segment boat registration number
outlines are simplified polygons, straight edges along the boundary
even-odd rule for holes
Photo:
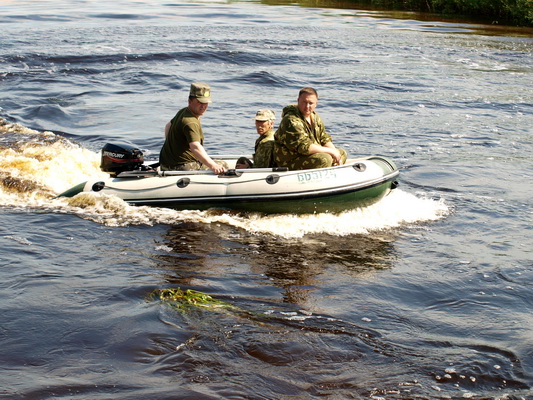
[[[323,171],[317,171],[302,173],[297,174],[298,182],[299,183],[306,183],[324,179],[329,179],[336,178],[336,172],[334,171],[329,170],[325,170]]]

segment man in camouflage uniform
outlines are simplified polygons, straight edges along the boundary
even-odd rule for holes
[[[278,167],[287,167],[291,170],[322,168],[345,164],[347,157],[346,150],[336,148],[333,144],[331,136],[325,131],[325,126],[318,114],[314,112],[318,101],[318,95],[315,89],[306,87],[300,90],[297,104],[286,106],[283,110],[281,122],[275,134],[274,161]]]
[[[264,109],[256,112],[255,121],[256,130],[259,136],[255,143],[255,152],[253,156],[253,162],[245,157],[240,157],[237,161],[236,168],[272,168],[274,164],[273,152],[274,148],[274,132],[273,127],[275,119],[275,115],[274,110]]]
[[[266,109],[257,111],[255,118],[255,123],[257,132],[260,136],[255,143],[255,152],[253,158],[254,164],[254,168],[270,168],[274,166],[273,152],[274,148],[274,132],[273,128],[275,117],[274,111]]]
[[[208,154],[203,146],[204,136],[200,121],[200,117],[207,111],[208,105],[211,101],[210,88],[207,84],[201,82],[191,84],[188,102],[188,107],[182,108],[165,127],[165,141],[160,153],[160,170],[211,170],[216,174],[224,173],[226,167],[223,161],[215,161]]]

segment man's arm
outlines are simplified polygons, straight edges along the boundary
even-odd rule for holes
[[[212,160],[205,150],[204,146],[199,142],[195,141],[189,143],[189,148],[197,160],[198,160],[203,164],[210,168],[215,174],[220,174],[225,171],[224,167],[218,164]]]
[[[332,157],[334,161],[333,165],[340,165],[341,163],[341,155],[339,151],[335,148],[332,142],[328,142],[323,146],[321,146],[316,144],[312,144],[309,148],[309,154],[324,153],[330,154]]]

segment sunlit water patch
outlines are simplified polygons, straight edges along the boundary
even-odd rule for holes
[[[39,132],[14,123],[10,123],[0,117],[0,167],[2,182],[0,186],[0,206],[31,206],[41,205],[47,200],[76,183],[91,176],[107,176],[98,170],[99,162],[99,155],[81,147],[62,137],[51,132]]]

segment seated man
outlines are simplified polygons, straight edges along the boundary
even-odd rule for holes
[[[256,130],[259,136],[255,143],[255,152],[253,156],[253,162],[245,157],[241,157],[237,162],[236,168],[272,168],[274,165],[273,155],[274,143],[274,132],[273,128],[275,117],[275,113],[271,110],[266,109],[257,111],[255,118],[255,122]]]
[[[325,127],[319,115],[314,111],[318,102],[318,95],[315,89],[306,87],[300,90],[297,104],[286,106],[283,110],[282,119],[275,135],[274,160],[278,167],[286,167],[292,170],[322,168],[345,164],[347,157],[346,150],[336,148],[333,144],[331,136],[325,131]]]
[[[207,111],[208,105],[211,101],[210,88],[206,83],[199,82],[191,84],[187,107],[180,109],[174,117],[165,127],[165,141],[160,153],[160,160],[161,170],[211,170],[217,174],[224,173],[226,167],[225,162],[213,160],[207,153],[203,146],[204,136],[200,121],[200,117]]]

